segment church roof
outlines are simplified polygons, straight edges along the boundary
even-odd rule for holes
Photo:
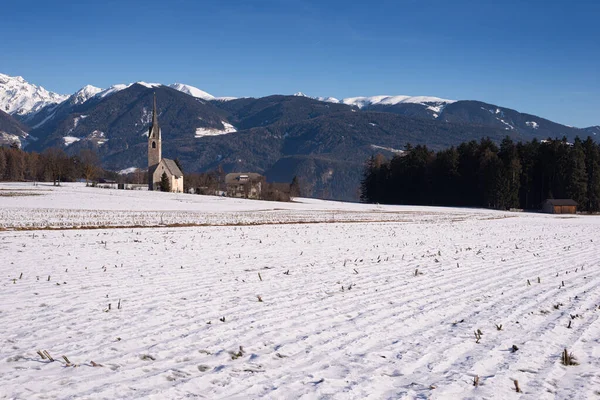
[[[169,174],[176,177],[177,178],[183,177],[183,173],[182,172],[177,165],[174,160],[168,159],[163,158],[159,163],[149,168],[149,174],[153,174],[162,163]]]
[[[177,165],[174,160],[169,159],[165,159],[163,158],[160,162],[164,162],[166,169],[173,175],[178,178],[183,176],[183,174],[179,167]]]

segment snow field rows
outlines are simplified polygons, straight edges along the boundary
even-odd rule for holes
[[[413,222],[430,223],[448,219],[463,218],[459,215],[419,212],[405,212],[401,213],[381,212],[343,212],[331,210],[298,211],[290,210],[242,211],[233,212],[143,211],[41,209],[13,208],[7,209],[0,208],[0,229],[43,229],[50,228],[55,229],[113,227],[157,227],[189,225],[248,225],[271,224],[310,223],[354,222]],[[497,218],[499,217],[482,214],[477,218]]]
[[[1,267],[0,312],[0,397],[23,399],[48,398],[335,398],[377,399],[384,398],[477,398],[592,399],[600,390],[600,249],[597,242],[599,219],[524,217],[482,220],[475,215],[460,219],[441,216],[436,223],[407,222],[132,229],[0,232]],[[560,353],[565,347],[576,356],[580,365],[567,367],[560,364]],[[43,361],[35,352],[46,349],[57,361]],[[516,394],[512,380],[517,379],[524,393]],[[65,367],[62,354],[79,367]],[[483,334],[478,344],[473,333],[479,328]],[[473,386],[474,376],[479,376],[479,387]]]

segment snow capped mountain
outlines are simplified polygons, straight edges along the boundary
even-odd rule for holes
[[[69,101],[72,105],[77,105],[82,104],[99,93],[103,91],[103,89],[90,85],[86,85],[74,94],[70,96]]]
[[[357,106],[358,108],[362,108],[375,105],[394,105],[402,103],[407,103],[427,105],[434,104],[450,104],[455,102],[455,100],[442,99],[437,97],[419,96],[396,96],[378,95],[380,96],[362,97],[354,97],[342,99],[342,103],[349,105]]]
[[[0,74],[0,109],[10,114],[23,115],[36,112],[48,105],[60,103],[67,99],[70,96],[50,92],[43,88],[29,83],[19,76],[13,77],[4,74]]]
[[[125,85],[127,84],[115,84],[117,85],[113,85],[108,88],[103,90],[95,95],[95,97],[102,98],[104,98],[115,93],[125,89],[131,86],[131,84]]]
[[[175,83],[168,86],[179,91],[185,93],[194,97],[209,101],[212,100],[216,100],[215,96],[212,95],[193,86],[179,83]]]
[[[333,97],[313,97],[315,100],[339,104],[340,103],[357,107],[360,109],[367,109],[378,106],[385,107],[393,106],[401,104],[414,104],[424,106],[431,114],[435,118],[437,118],[446,105],[457,102],[455,100],[451,100],[428,96],[410,96],[400,95],[396,96],[382,95],[368,97],[364,96],[345,98],[341,100]],[[300,92],[294,95],[305,95]]]
[[[325,102],[336,103],[336,104],[340,103],[340,100],[336,98],[332,97],[315,97],[316,100]]]

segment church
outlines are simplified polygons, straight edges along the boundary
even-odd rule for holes
[[[156,94],[154,94],[154,99],[152,123],[149,129],[148,140],[148,178],[149,190],[160,190],[161,180],[164,172],[170,184],[170,191],[175,192],[182,193],[184,189],[183,182],[183,173],[173,160],[162,158],[162,144],[161,131],[158,122],[158,117],[156,101]]]

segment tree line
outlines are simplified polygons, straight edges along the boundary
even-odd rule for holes
[[[577,137],[573,143],[567,142],[567,138],[515,143],[511,138],[507,137],[498,145],[488,138],[463,143],[459,146],[436,152],[429,150],[424,144],[414,147],[408,144],[405,151],[389,160],[380,154],[371,157],[366,163],[361,184],[361,201],[373,203],[480,207],[499,209],[539,209],[543,200],[555,198],[569,198],[577,202],[581,211],[600,212],[600,145],[590,137],[583,141]]]
[[[93,182],[100,176],[114,178],[116,174],[109,171],[104,171],[100,166],[100,162],[96,153],[89,149],[82,150],[76,155],[67,155],[61,148],[49,148],[41,153],[24,151],[15,145],[8,147],[0,147],[0,181],[38,181],[59,183],[84,179],[88,182]]]

